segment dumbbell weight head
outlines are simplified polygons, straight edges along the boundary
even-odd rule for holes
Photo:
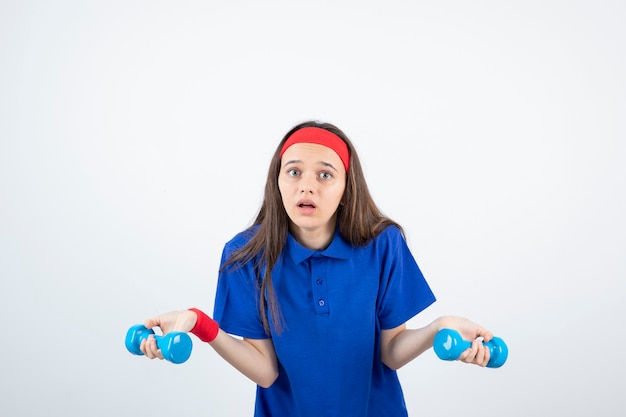
[[[490,359],[486,367],[497,368],[503,365],[506,361],[508,357],[508,348],[505,342],[500,338],[494,336],[490,341],[484,344],[490,349]]]
[[[125,341],[125,345],[128,351],[133,354],[138,355],[143,355],[143,353],[140,349],[140,345],[142,340],[147,338],[151,335],[154,335],[154,331],[145,327],[145,326],[139,324],[131,327],[128,331],[126,335]]]
[[[164,358],[173,363],[177,364],[185,362],[190,357],[192,349],[192,341],[188,334],[183,332],[175,332],[162,336],[155,336],[157,341],[157,345],[162,352]]]
[[[437,333],[434,340],[433,345],[434,350],[438,357],[443,360],[452,361],[457,360],[462,353],[464,351],[471,346],[471,343],[463,339],[457,331],[452,329],[444,328]]]
[[[141,342],[153,334],[158,347],[161,351],[164,358],[170,362],[177,364],[185,362],[190,356],[192,348],[192,341],[188,334],[183,332],[174,332],[161,336],[155,335],[154,331],[139,324],[131,327],[126,334],[125,344],[128,351],[133,354],[138,355],[144,355],[140,348]]]

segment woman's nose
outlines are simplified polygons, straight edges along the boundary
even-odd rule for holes
[[[314,189],[313,182],[314,180],[310,178],[305,178],[303,177],[300,183],[300,192],[303,193],[313,193]]]

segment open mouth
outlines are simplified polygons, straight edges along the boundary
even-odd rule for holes
[[[315,209],[316,207],[316,206],[312,201],[304,200],[298,202],[297,206],[302,209]]]

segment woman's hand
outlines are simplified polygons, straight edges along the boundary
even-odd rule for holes
[[[173,332],[183,332],[188,333],[196,325],[197,316],[194,311],[186,310],[178,310],[162,314],[147,320],[143,323],[147,329],[158,327],[162,330],[163,335]],[[149,359],[163,359],[161,351],[157,346],[154,336],[151,335],[141,342],[140,349]]]
[[[450,328],[458,331],[464,339],[472,342],[471,347],[465,350],[458,359],[460,361],[485,367],[489,361],[490,357],[490,352],[488,348],[483,345],[482,341],[489,342],[493,337],[493,333],[481,326],[464,317],[446,316],[438,319],[438,326],[439,330],[446,328]]]

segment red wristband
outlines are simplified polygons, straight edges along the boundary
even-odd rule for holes
[[[219,331],[219,327],[217,322],[200,310],[196,308],[190,308],[189,310],[195,312],[197,316],[197,320],[195,326],[191,329],[191,333],[197,336],[201,340],[208,343],[213,341],[217,336]]]

